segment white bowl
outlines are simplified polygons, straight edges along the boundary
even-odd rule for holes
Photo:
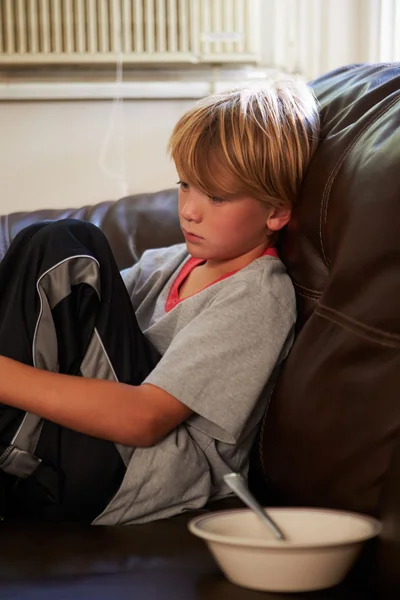
[[[342,581],[354,563],[365,541],[380,534],[381,526],[380,522],[370,517],[349,512],[321,509],[299,508],[269,508],[268,512],[285,534],[287,541],[277,541],[254,513],[247,509],[219,511],[192,519],[188,525],[190,531],[195,535],[205,540],[212,554],[227,578],[233,583],[243,587],[266,591],[297,592],[317,590],[330,587]]]

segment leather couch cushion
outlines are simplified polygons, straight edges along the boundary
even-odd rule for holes
[[[400,425],[400,210],[400,65],[360,65],[341,69],[317,80],[313,85],[322,107],[322,128],[321,143],[307,175],[292,221],[282,240],[281,255],[295,283],[299,309],[298,336],[278,383],[265,420],[260,442],[264,474],[283,503],[337,507],[375,514],[379,514],[381,490]]]
[[[106,235],[113,251],[117,264],[121,270],[135,263],[146,249],[167,246],[185,241],[179,226],[177,210],[177,189],[169,189],[157,193],[139,194],[122,198],[116,202],[108,201],[80,208],[64,209],[47,209],[16,213],[10,215],[0,216],[0,261],[4,255],[12,239],[26,226],[39,220],[56,220],[64,218],[75,218],[89,221],[98,226]]]

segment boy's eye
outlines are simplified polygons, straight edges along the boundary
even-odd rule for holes
[[[178,180],[177,184],[180,185],[180,186],[183,191],[187,191],[189,188],[189,184],[187,182],[179,181]]]
[[[210,198],[212,202],[214,205],[218,205],[222,204],[225,200],[224,198],[215,196],[210,196]]]

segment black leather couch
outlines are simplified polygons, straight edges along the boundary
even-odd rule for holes
[[[255,492],[265,504],[307,505],[343,508],[378,515],[383,521],[383,534],[377,543],[369,545],[343,586],[298,597],[322,600],[400,598],[400,447],[397,442],[400,420],[400,65],[354,65],[329,73],[312,84],[322,106],[322,140],[304,183],[292,221],[280,241],[280,253],[296,286],[299,314],[297,339],[279,379],[252,456],[250,483]],[[230,585],[220,573],[203,543],[189,534],[186,525],[191,514],[149,524],[108,528],[63,525],[51,526],[3,523],[0,527],[0,598],[96,598],[185,599],[215,599],[288,598],[293,596],[253,592]],[[143,194],[76,210],[39,211],[0,217],[0,259],[18,230],[39,219],[72,216],[92,221],[105,231],[121,268],[131,265],[147,247],[168,245],[182,240],[176,213],[176,190],[169,190],[154,194]]]

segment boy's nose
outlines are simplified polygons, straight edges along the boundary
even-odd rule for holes
[[[192,198],[186,198],[181,204],[181,214],[184,219],[188,221],[192,221],[199,222],[201,218],[201,210],[198,202],[197,202]]]

